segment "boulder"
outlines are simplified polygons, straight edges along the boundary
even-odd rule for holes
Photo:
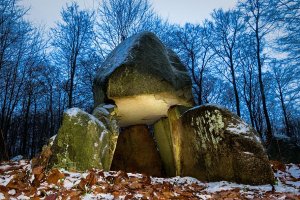
[[[110,144],[110,134],[105,125],[93,116],[77,108],[71,108],[64,112],[62,124],[59,130],[57,135],[54,140],[51,149],[52,155],[49,162],[50,167],[58,167],[73,170],[86,170],[92,168],[98,168],[103,169],[103,161],[105,157],[110,156],[107,150]]]
[[[114,154],[116,147],[119,134],[119,127],[117,117],[117,107],[114,105],[110,105],[100,104],[102,105],[97,106],[92,113],[93,117],[94,116],[100,121],[104,124],[108,132],[107,137],[108,144],[107,144],[105,149],[103,149],[101,161],[102,161],[103,168],[105,171],[109,171],[110,169]]]
[[[180,116],[181,130],[184,137],[180,137],[180,176],[191,176],[203,181],[219,181],[224,180],[247,184],[270,184],[274,183],[274,176],[267,156],[256,131],[236,115],[225,109],[214,105],[205,105],[189,109]]]
[[[300,163],[300,144],[294,139],[286,137],[280,137],[282,138],[277,137],[274,137],[271,142],[267,150],[269,157],[272,160],[278,160],[284,163]]]
[[[153,139],[151,135],[147,126],[145,125],[134,125],[136,126],[131,126],[123,129],[120,134],[118,140],[117,146],[113,160],[111,168],[113,170],[122,170],[126,172],[135,172],[142,173],[153,176],[162,176],[162,167],[161,160]]]
[[[127,39],[117,46],[107,58],[97,72],[93,85],[95,105],[112,101],[118,106],[118,116],[121,127],[139,124],[152,124],[161,118],[167,116],[167,112],[170,106],[175,105],[192,105],[193,103],[191,90],[192,86],[191,80],[186,69],[175,53],[165,47],[162,43],[153,33],[147,32],[142,32]]]

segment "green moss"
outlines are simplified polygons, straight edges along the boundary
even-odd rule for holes
[[[78,112],[76,116],[71,116],[67,114],[64,114],[63,121],[62,125],[54,142],[52,149],[53,153],[52,164],[54,166],[70,169],[84,170],[92,168],[98,168],[102,169],[102,165],[101,160],[102,157],[101,152],[103,147],[107,141],[102,141],[102,138],[105,138],[107,134],[105,127],[98,122],[90,115],[82,111]]]
[[[167,118],[163,118],[156,123],[154,125],[154,135],[159,151],[163,164],[167,176],[174,176],[176,175],[175,170],[175,165],[174,161],[173,148],[169,121]]]

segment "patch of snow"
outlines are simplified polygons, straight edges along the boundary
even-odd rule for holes
[[[21,155],[20,155],[13,157],[11,160],[11,161],[16,162],[17,162],[23,159],[23,156]]]
[[[108,56],[107,58],[97,72],[98,77],[95,78],[100,79],[101,82],[105,81],[105,78],[114,72],[122,63],[126,63],[127,60],[130,59],[130,55],[127,53],[131,52],[131,49],[136,46],[139,42],[139,39],[142,34],[144,34],[144,32],[131,36],[122,42],[122,45],[118,45]]]
[[[162,184],[164,182],[169,182],[173,184],[178,184],[182,185],[189,184],[194,184],[203,185],[205,184],[201,182],[195,178],[189,177],[183,177],[175,176],[177,177],[167,178],[163,178],[151,177],[151,183],[154,184]]]
[[[77,108],[69,108],[71,109],[67,109],[65,112],[68,116],[72,117],[76,117],[78,113],[83,112],[81,109]]]
[[[96,195],[92,194],[86,194],[83,198],[83,200],[91,200],[95,199],[96,200],[96,199],[99,200],[99,199],[104,200],[113,200],[114,198],[114,196],[110,194],[103,194],[105,193],[101,194],[101,193]]]
[[[102,106],[103,108],[110,109],[115,107],[115,105],[110,104],[106,104]]]
[[[243,152],[244,154],[253,155],[255,155],[253,153],[249,152]]]
[[[17,199],[24,200],[30,200],[30,197],[24,195],[24,193],[23,193],[17,197]]]
[[[227,125],[229,126],[226,129],[226,130],[231,132],[235,134],[248,134],[250,132],[249,125],[248,125],[245,123],[241,121],[239,123],[235,125],[231,123]]]
[[[88,123],[94,123],[98,125],[103,128],[105,128],[105,125],[94,116],[86,112],[81,110],[82,109],[76,108],[71,108],[65,111],[65,112],[68,116],[73,117],[75,117],[79,114],[77,113],[81,113],[85,115],[89,115],[88,116],[90,120]]]
[[[14,195],[16,194],[16,190],[14,189],[11,190],[10,191],[9,189],[8,194],[13,195]]]
[[[5,198],[4,194],[0,192],[0,200],[4,200]]]
[[[74,182],[74,180],[69,178],[68,176],[64,181],[63,186],[64,184],[64,188],[69,189],[70,189],[76,184],[73,184],[77,181],[75,180]]]
[[[106,108],[102,107],[97,107],[96,110],[100,112],[102,113],[100,114],[105,114],[103,115],[108,116],[110,114],[108,110]]]
[[[0,166],[0,169],[5,171],[6,170],[10,168],[11,166],[7,164],[8,165],[4,165]]]
[[[290,176],[294,176],[292,177],[299,179],[300,177],[300,169],[297,165],[293,164],[291,164],[291,168],[290,166],[286,171],[292,175]]]
[[[184,112],[186,112],[198,109],[202,107],[210,106],[215,107],[222,110],[229,110],[227,108],[220,106],[222,105],[214,104],[205,104],[203,105],[195,106],[191,108],[186,111]]]
[[[84,172],[86,173],[82,173],[81,176],[81,177],[85,179],[88,175],[90,173]]]
[[[90,114],[86,113],[87,114],[88,114],[91,121],[91,122],[96,124],[101,127],[105,129],[106,127],[103,123],[94,116]]]
[[[210,195],[196,194],[197,197],[199,197],[199,199],[204,200],[210,199],[213,197]]]
[[[213,193],[225,190],[231,190],[236,188],[250,190],[255,190],[259,191],[264,192],[272,191],[272,186],[270,185],[261,185],[255,186],[240,184],[223,181],[219,181],[221,182],[211,182],[207,183],[207,187],[204,191],[211,193]],[[296,194],[300,194],[300,191],[292,187],[285,185],[283,185],[279,180],[278,185],[275,185],[275,191],[278,192],[290,192]]]
[[[144,176],[142,174],[136,173],[128,173],[126,174],[130,177],[142,178]]]
[[[296,182],[292,181],[286,181],[285,183],[289,185],[291,185],[300,189],[300,181]]]
[[[5,186],[10,182],[13,177],[14,176],[8,175],[4,175],[6,176],[0,176],[0,185]]]
[[[135,193],[134,198],[140,199],[143,198],[143,195],[141,194],[136,194]]]
[[[50,146],[52,146],[54,141],[57,136],[57,135],[58,134],[54,135],[49,139],[50,143]]]

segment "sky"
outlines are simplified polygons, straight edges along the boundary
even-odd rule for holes
[[[166,18],[172,23],[177,23],[182,25],[187,22],[194,23],[201,23],[204,19],[208,18],[213,9],[222,8],[226,9],[235,7],[236,0],[149,0],[152,4],[154,9],[161,17]],[[61,9],[67,2],[71,2],[73,0],[22,0],[22,5],[30,9],[26,17],[35,24],[44,26],[45,28],[49,28],[54,26],[55,22],[60,21],[60,13]],[[99,4],[99,0],[74,0],[83,8],[96,8]]]

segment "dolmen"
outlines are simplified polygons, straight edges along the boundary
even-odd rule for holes
[[[93,87],[95,108],[91,115],[77,108],[72,108],[65,111],[60,129],[51,146],[52,155],[49,162],[49,167],[62,167],[67,169],[84,170],[92,168],[98,168],[106,170],[122,170],[126,172],[137,172],[159,177],[186,176],[194,177],[202,181],[230,181],[248,184],[274,184],[274,176],[266,152],[256,131],[239,117],[225,108],[213,104],[194,106],[192,91],[192,82],[186,68],[175,53],[169,49],[151,32],[142,32],[125,40],[112,51],[96,73]]]

